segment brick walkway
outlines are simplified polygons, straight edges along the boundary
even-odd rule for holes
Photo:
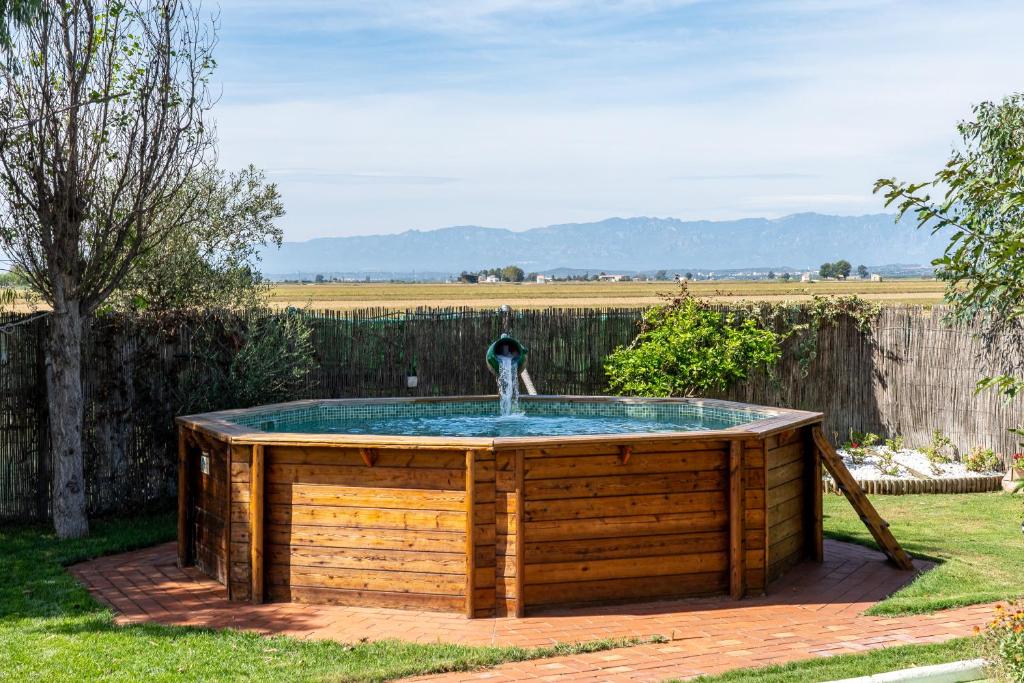
[[[459,615],[370,608],[284,604],[228,603],[224,588],[192,568],[176,568],[174,543],[104,558],[73,566],[70,571],[100,599],[116,609],[118,623],[156,621],[166,624],[241,629],[306,638],[331,639],[348,642],[394,638],[410,641],[533,646],[608,638],[663,635],[669,642],[574,656],[510,664],[488,671],[443,675],[430,680],[528,680],[651,681],[865,650],[891,645],[936,642],[967,635],[990,618],[991,606],[974,606],[922,616],[893,618],[865,617],[860,612],[908,582],[913,577],[884,563],[882,554],[854,545],[826,540],[826,561],[820,565],[806,563],[794,569],[772,586],[769,595],[735,602],[725,598],[708,598],[611,607],[554,611],[519,619],[508,618],[468,620]]]

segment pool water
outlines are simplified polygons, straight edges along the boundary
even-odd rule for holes
[[[512,437],[655,433],[720,430],[773,416],[771,412],[702,407],[698,404],[674,403],[650,404],[544,401],[523,401],[523,413],[501,417],[497,400],[466,402],[384,403],[343,406],[332,405],[277,414],[271,413],[247,416],[236,422],[265,432],[327,434],[463,437]]]

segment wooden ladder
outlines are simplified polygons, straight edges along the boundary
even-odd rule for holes
[[[845,466],[835,449],[824,435],[820,426],[815,426],[812,431],[814,440],[821,454],[822,461],[840,489],[846,497],[872,535],[878,545],[894,564],[904,570],[913,570],[914,566],[911,558],[902,548],[891,533],[888,523],[882,519],[864,492]]]

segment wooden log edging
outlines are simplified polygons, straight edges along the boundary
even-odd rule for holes
[[[856,480],[866,494],[881,495],[936,494],[955,494],[993,492],[1002,490],[1002,474],[982,477],[965,477],[938,479],[900,479]],[[823,479],[823,489],[825,493],[838,495],[842,494],[832,479]]]

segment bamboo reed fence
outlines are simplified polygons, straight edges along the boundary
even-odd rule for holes
[[[884,308],[865,336],[850,318],[819,330],[815,357],[802,363],[795,343],[787,344],[780,364],[716,396],[746,402],[825,411],[827,434],[842,441],[850,429],[903,435],[910,446],[927,444],[934,429],[941,429],[962,452],[980,444],[1007,456],[1020,448],[1008,429],[1024,422],[1021,404],[1007,404],[991,392],[974,394],[978,377],[1024,368],[1024,348],[1015,332],[986,345],[975,329],[945,325],[942,309]],[[617,347],[631,342],[641,313],[634,309],[574,309],[491,311],[423,308],[401,312],[380,309],[302,312],[309,324],[318,365],[295,398],[476,394],[495,393],[494,381],[482,360],[486,346],[504,330],[512,333],[531,348],[528,367],[540,393],[599,394],[607,392],[602,360]],[[238,329],[248,321],[205,313],[178,313],[160,318],[108,316],[93,320],[87,339],[84,383],[87,399],[84,435],[88,500],[92,513],[128,512],[163,503],[175,495],[173,417],[189,407],[186,387],[202,381],[202,359],[238,351]],[[46,322],[43,318],[0,331],[0,521],[46,519],[50,510],[50,471],[43,344]],[[410,372],[419,378],[416,389],[406,388]],[[19,318],[0,316],[0,327]]]

